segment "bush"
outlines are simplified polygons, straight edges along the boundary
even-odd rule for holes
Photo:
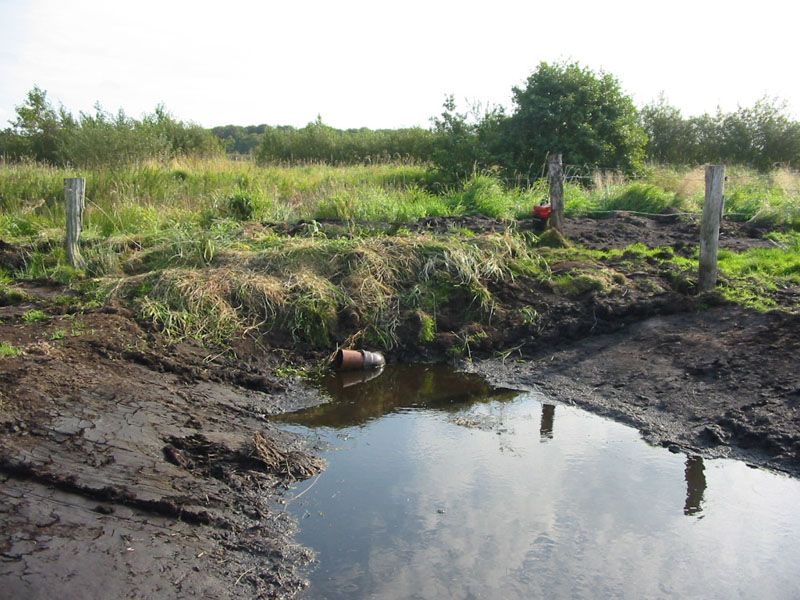
[[[308,161],[341,164],[384,162],[399,159],[426,161],[430,159],[433,143],[433,134],[429,131],[419,128],[414,128],[391,130],[371,130],[366,128],[342,130],[327,126],[319,116],[315,121],[300,129],[286,126],[272,127],[264,126],[256,156],[260,163],[267,163],[279,161]],[[235,140],[231,140],[233,147],[241,147]]]
[[[62,107],[57,111],[49,102],[45,91],[35,87],[27,94],[25,103],[17,107],[17,118],[10,129],[0,132],[0,153],[16,159],[26,158],[53,164],[87,167],[127,165],[151,159],[162,159],[189,155],[205,157],[220,156],[223,146],[219,139],[210,132],[195,124],[177,121],[161,105],[140,120],[129,117],[121,110],[114,114],[104,111],[98,104],[94,114],[80,113],[76,118]]]

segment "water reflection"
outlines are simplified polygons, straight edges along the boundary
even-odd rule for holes
[[[799,588],[800,534],[800,482],[750,469],[737,461],[704,461],[647,445],[635,429],[559,404],[559,436],[554,436],[555,407],[542,395],[494,391],[479,378],[460,375],[438,367],[388,367],[381,377],[349,388],[341,378],[325,381],[333,397],[330,404],[283,417],[286,427],[319,440],[329,467],[319,478],[298,485],[288,508],[300,521],[299,541],[316,550],[320,565],[310,575],[309,598],[534,598],[795,597]]]
[[[379,367],[381,368],[353,371],[347,371],[338,373],[337,376],[332,376],[336,383],[337,387],[341,389],[340,394],[346,388],[365,383],[374,379],[381,375],[383,372],[384,367]]]
[[[341,428],[363,425],[374,419],[405,409],[425,409],[449,412],[454,412],[478,403],[484,403],[492,400],[511,401],[517,396],[518,392],[493,388],[482,378],[474,374],[458,373],[442,365],[416,366],[388,366],[384,372],[367,371],[331,374],[320,382],[332,398],[331,402],[296,412],[278,416],[273,420],[310,427],[322,427]]]
[[[553,438],[554,417],[555,413],[555,406],[551,404],[543,403],[542,406],[540,424],[540,441],[544,442]]]
[[[686,498],[684,508],[684,514],[690,516],[698,514],[702,512],[702,506],[706,489],[705,465],[701,456],[690,456],[686,458],[685,466]]]

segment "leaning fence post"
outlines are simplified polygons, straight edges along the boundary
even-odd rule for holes
[[[723,195],[724,189],[725,169],[724,165],[707,165],[705,172],[705,199],[703,209],[701,227],[699,274],[698,288],[699,292],[711,291],[716,285],[718,273],[717,262],[720,224],[724,201]]]
[[[564,214],[564,179],[562,167],[562,154],[558,153],[549,154],[548,161],[548,173],[550,200],[552,211],[550,219],[550,225],[559,232],[563,234]]]
[[[83,268],[85,263],[80,253],[79,242],[82,226],[85,203],[85,178],[65,178],[64,187],[66,211],[66,233],[65,244],[67,257],[71,265],[76,268]]]

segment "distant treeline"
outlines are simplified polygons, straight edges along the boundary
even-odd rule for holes
[[[259,125],[245,126],[231,125],[219,126],[209,129],[215,136],[220,139],[229,154],[245,155],[254,154],[255,150],[260,146],[263,140],[263,134],[270,127],[264,123]]]
[[[767,98],[734,111],[685,117],[662,97],[638,110],[612,75],[595,73],[576,64],[541,64],[522,87],[513,89],[514,107],[510,115],[498,107],[480,108],[459,112],[452,97],[446,100],[442,114],[433,118],[431,131],[419,128],[394,130],[336,129],[324,124],[319,118],[305,127],[216,127],[212,131],[223,140],[229,153],[251,154],[262,162],[291,161],[317,161],[331,163],[354,163],[402,157],[432,163],[445,179],[463,180],[476,170],[498,171],[509,177],[538,175],[549,151],[561,150],[567,163],[589,167],[637,172],[647,163],[694,165],[712,162],[747,165],[764,171],[778,165],[800,168],[800,123],[791,117],[784,102]]]
[[[8,160],[30,159],[55,165],[67,165],[88,167],[125,165],[152,159],[165,159],[181,156],[201,156],[206,157],[224,154],[224,146],[216,136],[201,126],[176,120],[161,106],[139,119],[129,117],[121,110],[116,113],[109,113],[97,106],[94,114],[80,112],[77,118],[62,107],[56,109],[49,101],[45,91],[35,86],[28,94],[24,103],[17,107],[17,118],[11,123],[11,127],[0,131],[0,156]]]
[[[334,128],[323,123],[318,116],[315,121],[302,128],[263,125],[246,127],[232,126],[215,127],[211,131],[221,139],[229,153],[240,154],[253,154],[260,162],[313,161],[332,163],[342,163],[381,162],[406,159],[427,162],[432,158],[435,136],[431,131],[420,128],[388,129],[375,130],[364,128],[343,130]]]
[[[800,168],[800,123],[789,116],[786,105],[776,100],[763,98],[750,107],[744,107],[732,112],[723,112],[719,110],[714,114],[705,114],[695,117],[683,117],[680,111],[661,97],[655,102],[644,107],[640,112],[641,122],[648,136],[647,159],[652,162],[679,164],[699,164],[713,162],[747,165],[764,171],[778,165]]]
[[[784,103],[766,98],[736,111],[685,117],[663,98],[638,110],[612,74],[592,72],[576,63],[540,64],[522,86],[512,88],[513,108],[508,112],[502,107],[475,108],[460,113],[452,97],[446,99],[443,112],[432,119],[432,128],[380,129],[335,129],[318,118],[304,127],[258,125],[245,127],[231,125],[207,129],[175,119],[161,107],[137,120],[122,112],[108,113],[98,107],[94,114],[80,113],[77,117],[50,104],[44,91],[35,87],[17,109],[17,118],[0,135],[0,159],[32,159],[59,165],[114,165],[186,155],[214,156],[225,153],[254,156],[260,163],[307,162],[350,164],[407,160],[429,164],[437,179],[446,183],[461,183],[477,172],[493,172],[509,179],[526,180],[541,174],[548,152],[561,151],[566,163],[594,169],[612,169],[630,173],[640,172],[648,162],[688,165],[716,162],[747,165],[764,171],[777,165],[800,168],[800,123],[791,117]]]

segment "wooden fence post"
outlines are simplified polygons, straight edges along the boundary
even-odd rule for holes
[[[562,166],[562,154],[558,153],[549,154],[548,161],[548,173],[550,200],[552,211],[550,219],[550,225],[560,233],[563,234],[564,217],[564,178]]]
[[[85,178],[65,178],[64,187],[66,211],[66,233],[65,244],[67,256],[71,265],[76,268],[85,268],[85,262],[81,255],[79,247],[79,240],[82,229],[83,216],[85,205]]]
[[[716,285],[718,273],[717,262],[720,224],[724,203],[723,195],[724,191],[725,169],[724,165],[707,165],[705,172],[705,198],[702,215],[701,230],[698,292],[705,292],[713,290]]]

